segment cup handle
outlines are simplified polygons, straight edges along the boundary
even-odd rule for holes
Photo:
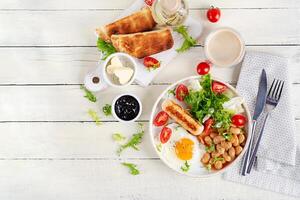
[[[97,66],[99,67],[95,70],[91,72],[90,72],[85,76],[84,81],[84,86],[89,90],[95,92],[101,91],[107,88],[108,88],[108,84],[106,83],[102,73],[101,67],[103,66]]]

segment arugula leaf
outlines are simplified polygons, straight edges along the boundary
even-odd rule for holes
[[[89,108],[88,113],[90,116],[95,122],[97,126],[101,125],[101,122],[99,117],[97,113],[97,112],[91,109],[90,110]]]
[[[190,168],[190,166],[187,161],[185,161],[184,166],[181,166],[181,170],[184,172],[188,172]]]
[[[232,113],[228,111],[223,108],[223,103],[229,100],[229,98],[223,94],[215,94],[212,90],[211,88],[212,84],[212,80],[209,74],[202,76],[201,82],[200,83],[203,89],[204,90],[198,91],[190,91],[188,95],[186,96],[184,100],[186,104],[190,107],[190,113],[199,121],[203,121],[203,118],[208,115],[211,115],[214,120],[214,125],[218,124],[222,126],[224,129],[228,129],[230,127],[231,121]],[[211,111],[213,110],[214,112]]]
[[[120,155],[125,149],[129,148],[129,147],[134,149],[138,151],[140,149],[136,146],[139,144],[140,144],[144,135],[143,124],[140,124],[139,122],[139,129],[137,133],[133,134],[129,141],[125,144],[120,146],[118,150],[117,151],[118,155]]]
[[[105,104],[105,106],[103,106],[102,110],[106,117],[107,116],[112,115],[112,106],[109,104]]]
[[[177,88],[168,90],[168,97],[170,95],[174,95],[175,97],[176,93],[175,91],[176,89]]]
[[[132,163],[128,163],[124,162],[121,164],[129,168],[130,172],[132,175],[137,175],[141,173],[139,171],[136,167],[138,166]]]
[[[88,99],[88,100],[92,102],[96,102],[97,100],[96,96],[90,91],[86,89],[82,84],[80,87],[80,89],[81,89],[85,91],[85,96],[84,97]]]
[[[205,150],[206,152],[210,153],[214,151],[215,151],[215,144],[211,144],[208,148],[206,145]]]
[[[196,45],[197,41],[188,34],[187,27],[182,25],[180,26],[179,26],[175,28],[174,27],[174,31],[179,32],[177,33],[181,34],[184,39],[184,41],[182,45],[179,49],[176,49],[177,52],[183,52],[187,50]]]
[[[119,133],[114,133],[112,136],[114,141],[120,142],[121,141],[125,140],[126,138],[126,137]]]
[[[105,41],[100,38],[98,38],[97,42],[97,46],[99,50],[103,55],[102,60],[104,60],[110,55],[116,52],[116,50],[113,45]]]

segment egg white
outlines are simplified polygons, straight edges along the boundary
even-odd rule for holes
[[[186,161],[178,158],[175,152],[175,143],[184,138],[188,138],[194,142],[192,159],[191,159],[187,161],[190,166],[190,168],[188,172],[198,171],[203,167],[200,161],[202,154],[203,156],[204,150],[205,152],[204,147],[201,147],[199,142],[196,137],[190,134],[183,128],[178,124],[176,123],[172,123],[166,126],[172,130],[172,134],[169,140],[164,144],[160,144],[162,146],[161,147],[160,152],[162,156],[169,165],[178,170],[181,170],[181,167],[184,166]],[[160,143],[159,138],[158,139],[159,143]]]

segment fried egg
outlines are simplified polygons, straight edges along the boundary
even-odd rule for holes
[[[166,126],[171,129],[172,133],[170,139],[165,143],[161,145],[160,151],[162,156],[169,165],[178,170],[182,170],[182,167],[185,167],[185,163],[187,162],[189,166],[189,172],[197,170],[202,167],[200,160],[204,152],[204,148],[201,148],[199,142],[196,137],[190,134],[183,128],[177,123],[173,123]]]

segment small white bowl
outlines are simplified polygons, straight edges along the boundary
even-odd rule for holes
[[[115,54],[111,54],[105,61],[102,67],[102,74],[106,83],[111,86],[114,87],[118,88],[122,88],[127,86],[131,84],[134,80],[136,75],[137,69],[137,64],[133,57],[125,53],[113,53]],[[111,59],[116,56],[118,57],[122,60],[126,60],[131,63],[131,66],[133,70],[134,71],[132,76],[130,80],[130,81],[123,85],[112,82],[107,73],[106,68],[108,64],[111,60]]]
[[[113,117],[119,121],[119,122],[128,123],[136,121],[140,116],[142,112],[142,104],[140,100],[136,95],[128,93],[124,93],[122,94],[117,96],[113,99],[112,104],[112,113]],[[128,95],[134,97],[138,102],[140,107],[138,115],[133,119],[128,121],[124,120],[119,118],[115,112],[115,106],[116,102],[120,97]]]

